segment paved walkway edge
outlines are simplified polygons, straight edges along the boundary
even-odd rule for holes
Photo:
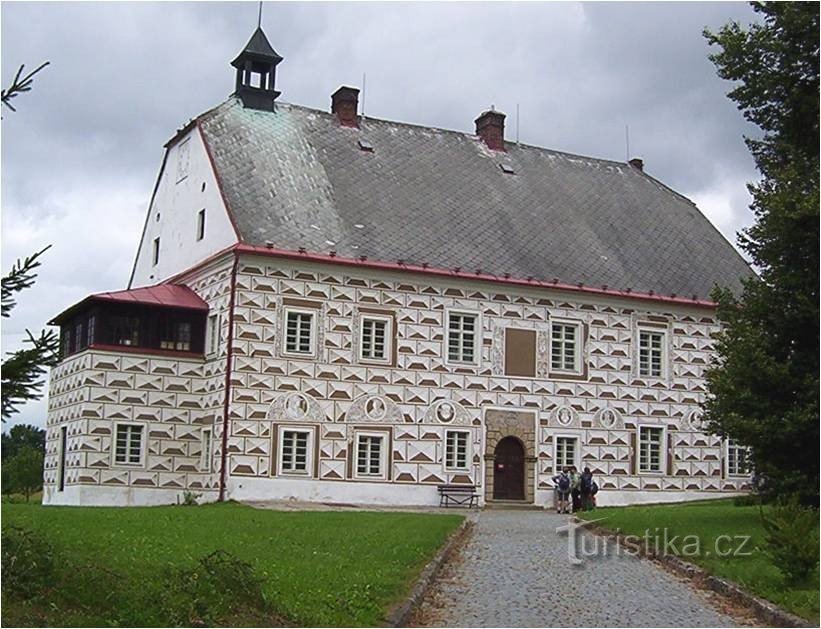
[[[597,535],[609,538],[639,555],[657,562],[667,569],[681,576],[686,577],[715,592],[747,607],[761,620],[769,626],[780,627],[815,627],[810,622],[791,613],[766,600],[749,593],[735,583],[713,575],[696,565],[674,556],[660,556],[653,551],[625,539],[623,535],[601,526],[573,517],[576,522],[585,524],[584,529]]]
[[[449,536],[443,545],[431,561],[422,570],[411,591],[404,601],[393,608],[387,617],[385,624],[389,627],[406,627],[412,613],[428,591],[442,566],[458,543],[469,534],[473,526],[473,522],[467,518]]]

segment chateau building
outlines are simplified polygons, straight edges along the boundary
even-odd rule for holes
[[[51,372],[43,501],[48,504],[127,505],[175,503],[189,490],[205,499],[289,499],[368,504],[437,504],[440,484],[474,485],[482,503],[503,499],[542,504],[552,501],[552,476],[563,466],[589,467],[598,479],[600,504],[676,501],[737,493],[749,482],[743,449],[704,433],[698,417],[718,323],[709,294],[715,284],[738,291],[750,267],[690,201],[645,173],[640,159],[624,163],[573,155],[505,140],[505,115],[491,109],[477,117],[473,134],[362,117],[358,113],[358,89],[342,87],[332,94],[330,113],[284,103],[275,87],[279,57],[259,28],[236,59],[235,94],[181,128],[168,142],[127,289],[88,296],[52,319],[61,328],[62,360]]]

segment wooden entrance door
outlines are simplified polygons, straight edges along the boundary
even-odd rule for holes
[[[525,499],[525,476],[524,463],[525,456],[524,449],[520,441],[514,437],[504,437],[497,445],[495,449],[493,499],[521,500]]]

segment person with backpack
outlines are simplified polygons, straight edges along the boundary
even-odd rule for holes
[[[595,505],[595,501],[594,497],[598,490],[598,487],[593,479],[593,475],[589,468],[590,467],[585,467],[581,475],[581,492],[582,510],[591,510]]]
[[[571,486],[570,484],[572,503],[572,510],[574,513],[581,510],[581,476],[575,466],[571,466],[570,470],[570,474]]]
[[[570,495],[570,491],[571,483],[568,468],[564,468],[561,473],[552,477],[552,480],[556,489],[557,495],[557,513],[561,514],[564,513],[569,513],[568,499]]]

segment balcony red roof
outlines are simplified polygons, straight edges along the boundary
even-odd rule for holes
[[[194,292],[186,286],[171,284],[160,284],[158,285],[128,290],[105,292],[90,295],[79,302],[71,306],[56,316],[49,323],[53,325],[59,325],[82,307],[87,306],[94,302],[112,302],[163,308],[171,308],[207,312],[209,308],[207,303]]]

